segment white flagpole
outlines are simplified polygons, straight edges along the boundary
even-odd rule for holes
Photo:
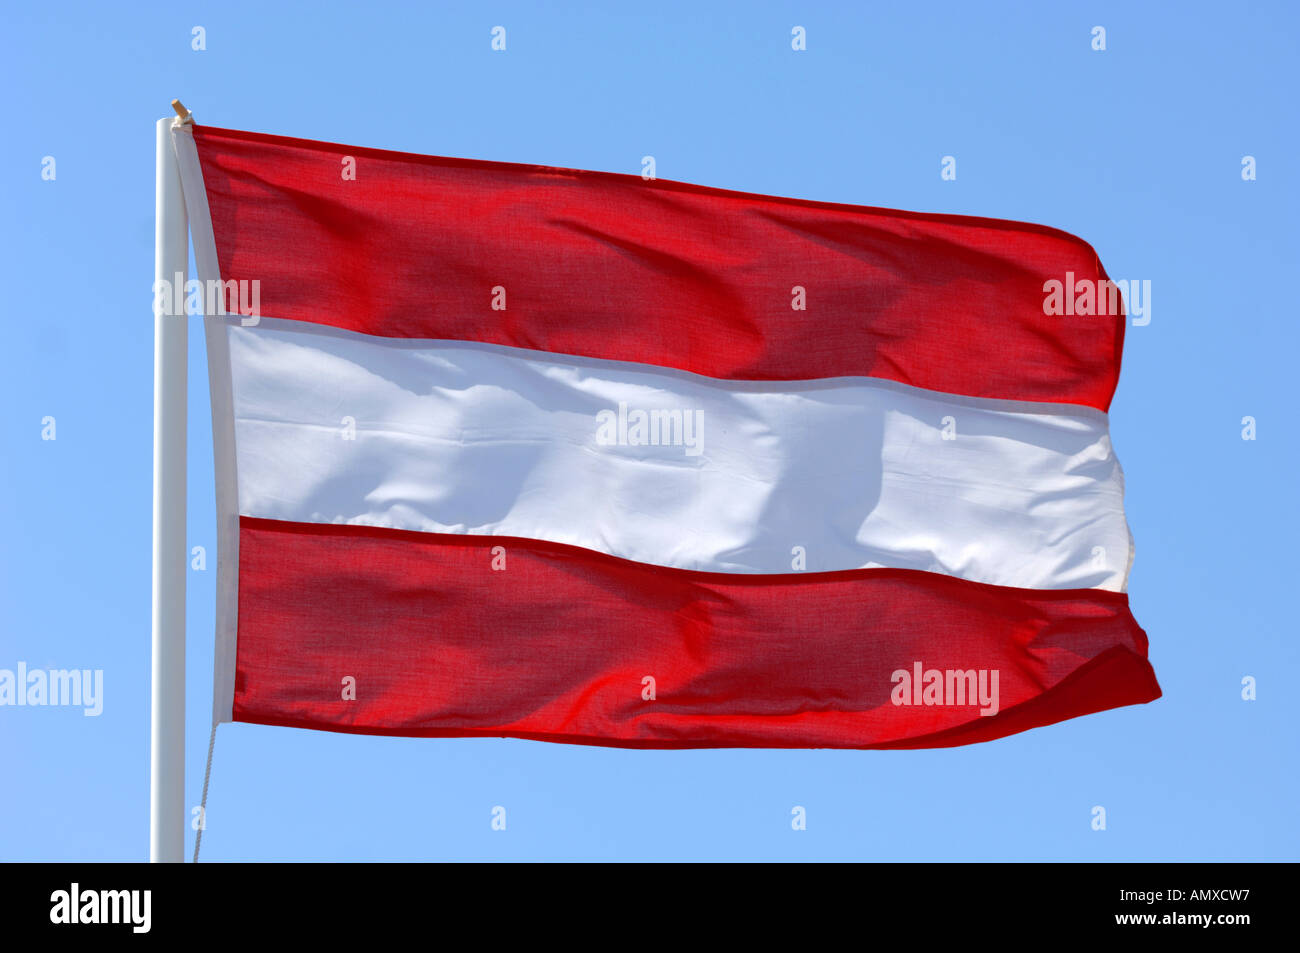
[[[152,672],[150,814],[150,858],[152,862],[183,862],[184,845],[185,647],[186,578],[188,563],[186,519],[187,316],[183,307],[188,255],[188,224],[178,163],[171,142],[172,118],[158,120],[156,127],[155,309],[152,586]],[[173,290],[171,295],[158,294],[160,280]],[[183,302],[177,314],[176,300]]]

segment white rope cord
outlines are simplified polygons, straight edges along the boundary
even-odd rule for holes
[[[198,862],[203,831],[206,825],[206,808],[213,757],[213,753],[218,723],[214,722],[211,729],[201,796],[200,813],[201,822],[196,834],[193,857],[193,863]]]

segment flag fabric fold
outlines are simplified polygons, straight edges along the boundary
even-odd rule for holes
[[[1067,278],[1108,285],[1095,251],[1075,236],[1036,225],[784,199],[604,173],[401,154],[198,126],[175,131],[200,280],[215,291],[206,320],[220,531],[215,709],[217,719],[403,736],[504,736],[635,747],[931,747],[981,741],[1103,709],[1151,701],[1160,693],[1125,591],[1133,552],[1107,414],[1119,373],[1125,315],[1046,314],[1045,283]]]

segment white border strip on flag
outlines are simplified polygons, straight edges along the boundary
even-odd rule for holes
[[[218,559],[215,622],[213,705],[214,722],[232,721],[237,641],[239,518],[237,496],[235,438],[227,319],[224,313],[212,314],[206,311],[207,297],[204,293],[204,316],[214,449]],[[191,126],[178,124],[172,128],[172,141],[178,157],[199,281],[207,288],[220,281],[220,271],[204,181]]]

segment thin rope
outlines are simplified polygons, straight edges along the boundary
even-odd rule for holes
[[[201,797],[200,814],[201,822],[196,834],[193,857],[193,862],[197,863],[199,859],[200,848],[203,831],[206,826],[206,808],[213,757],[213,753],[217,728],[217,723],[213,722],[209,742]]]

